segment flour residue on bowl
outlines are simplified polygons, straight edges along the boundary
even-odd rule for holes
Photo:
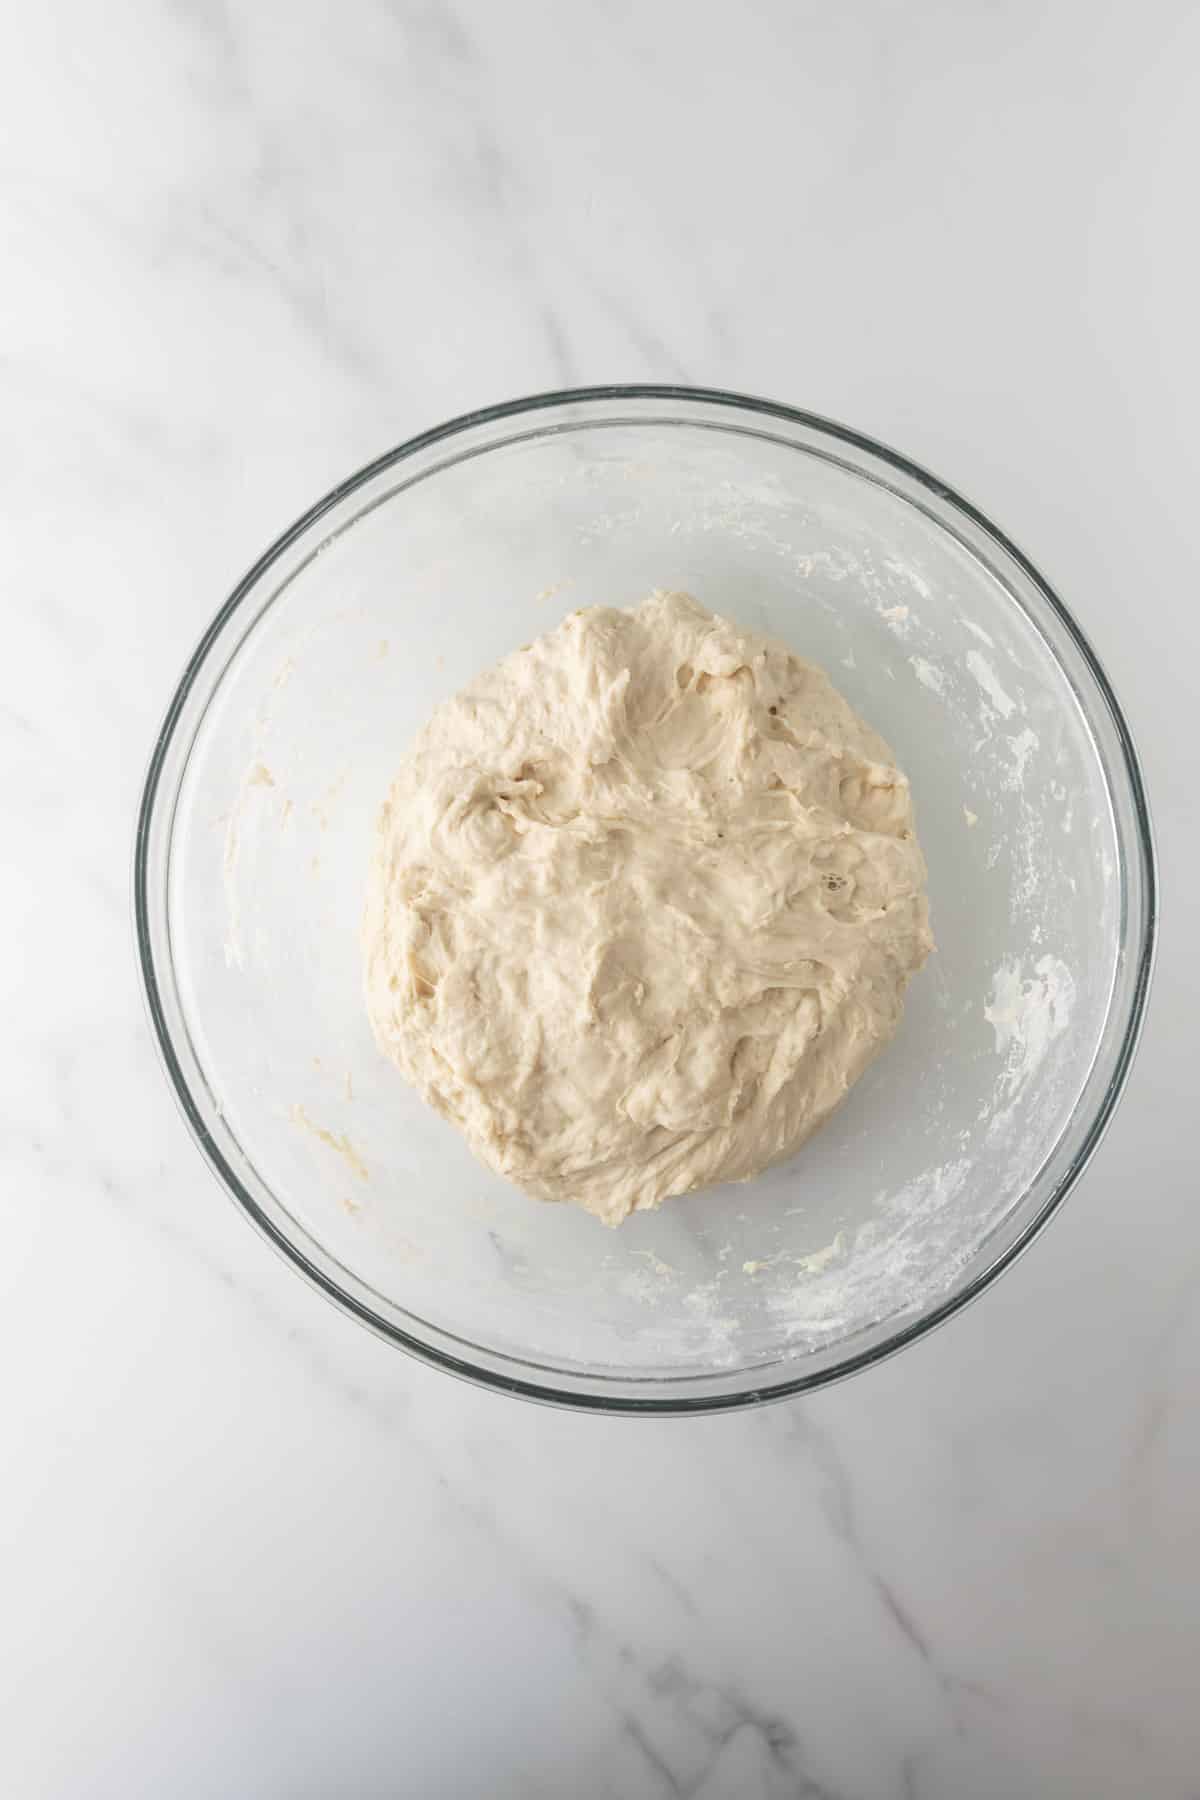
[[[911,562],[893,556],[884,558],[884,566],[892,576],[908,585],[923,599],[930,600],[933,596],[933,590],[930,584],[920,572]]]
[[[1007,787],[1015,790],[1023,787],[1027,765],[1032,754],[1039,748],[1039,738],[1033,730],[1027,727],[1009,740],[1011,746],[1013,759],[1011,768],[1004,780]]]
[[[964,660],[968,669],[980,687],[987,696],[992,708],[1004,719],[1008,719],[1015,709],[1016,704],[1002,686],[992,666],[980,651],[972,649],[966,652]]]
[[[876,1196],[873,1214],[855,1233],[852,1241],[841,1231],[825,1249],[798,1261],[802,1275],[779,1283],[766,1297],[765,1306],[784,1336],[795,1348],[813,1349],[893,1310],[900,1295],[906,1310],[926,1301],[933,1288],[949,1285],[959,1266],[957,1202],[970,1176],[972,1163],[964,1157],[939,1165],[895,1189],[885,1189]]]
[[[1069,968],[1058,957],[1042,955],[1027,976],[1019,959],[1006,960],[994,973],[990,999],[983,1012],[994,1031],[996,1052],[1003,1058],[1004,1066],[999,1085],[1002,1096],[1010,1099],[1020,1091],[1041,1066],[1052,1043],[1067,1029],[1076,997],[1076,981]]]
[[[945,693],[945,675],[942,669],[925,657],[914,655],[908,659],[920,683],[934,693],[940,696]]]

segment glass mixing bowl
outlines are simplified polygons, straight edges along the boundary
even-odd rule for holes
[[[136,841],[135,926],[153,1026],[176,1095],[206,1159],[261,1232],[325,1294],[386,1338],[438,1366],[515,1393],[598,1410],[686,1412],[757,1402],[816,1386],[868,1364],[945,1319],[1014,1259],[1057,1207],[1096,1147],[1126,1078],[1146,1001],[1156,919],[1153,856],[1142,778],[1114,693],[1076,623],[1030,563],[968,503],[905,459],[852,431],[778,404],[670,387],[612,387],[537,397],[481,411],[418,437],[351,477],[282,536],[243,580],[205,634],[171,702],[148,772]],[[455,1130],[424,1105],[374,1047],[361,996],[359,929],[373,825],[400,756],[435,704],[495,660],[589,603],[633,605],[655,587],[678,588],[824,666],[853,704],[892,744],[912,783],[939,950],[911,986],[901,1033],[798,1157],[749,1183],[683,1196],[610,1232],[580,1210],[530,1200],[478,1165]]]

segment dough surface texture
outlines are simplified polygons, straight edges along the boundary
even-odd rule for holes
[[[780,642],[748,633],[681,593],[657,592],[635,609],[587,608],[488,671],[438,709],[403,760],[379,819],[363,926],[367,1009],[379,1046],[425,1099],[460,1128],[480,1160],[536,1197],[577,1202],[610,1224],[690,1189],[749,1176],[790,1155],[833,1109],[898,1026],[906,984],[933,947],[908,784],[884,741],[861,720],[823,674]]]

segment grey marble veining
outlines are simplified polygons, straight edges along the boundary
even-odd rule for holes
[[[945,1800],[1200,1794],[1195,1575],[1200,1548],[1200,1429],[1192,1396],[1200,1344],[1200,1187],[1191,1129],[1200,974],[1186,899],[1199,877],[1187,735],[1198,704],[1195,230],[1197,16],[1191,8],[796,6],[373,0],[362,4],[68,3],[12,13],[0,83],[0,394],[7,649],[0,685],[6,812],[0,1351],[7,1377],[0,1504],[0,1790],[26,1800],[159,1796],[687,1796],[691,1800]],[[351,467],[457,410],[562,383],[641,378],[718,384],[791,400],[874,431],[959,482],[1043,563],[1084,619],[1133,716],[1155,801],[1168,910],[1158,990],[1138,1071],[1104,1148],[1056,1225],[981,1303],[911,1352],[811,1401],[705,1422],[610,1421],[520,1406],[411,1365],[324,1306],[246,1228],[199,1162],[153,1063],[133,971],[127,874],[138,785],[170,684],[221,598],[270,537]]]

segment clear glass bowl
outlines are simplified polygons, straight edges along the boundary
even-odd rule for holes
[[[1108,682],[1077,625],[1037,571],[986,519],[939,481],[859,434],[786,407],[705,390],[620,386],[533,398],[485,410],[418,437],[350,478],[274,543],[221,609],[186,669],[153,752],[139,821],[135,874],[136,933],[153,1026],[174,1089],[203,1154],[257,1227],[320,1290],[392,1342],[451,1371],[527,1396],[604,1410],[685,1412],[756,1402],[816,1386],[871,1363],[947,1317],[1016,1257],[1061,1201],[1095,1148],[1125,1081],[1145,1005],[1154,942],[1155,877],[1145,795],[1130,737]],[[797,1158],[748,1184],[685,1196],[612,1232],[575,1209],[536,1203],[489,1174],[376,1052],[363,1009],[358,936],[371,832],[397,760],[433,706],[486,665],[587,603],[634,604],[654,587],[678,587],[819,663],[896,750],[914,790],[939,951],[912,985],[901,1034]]]

